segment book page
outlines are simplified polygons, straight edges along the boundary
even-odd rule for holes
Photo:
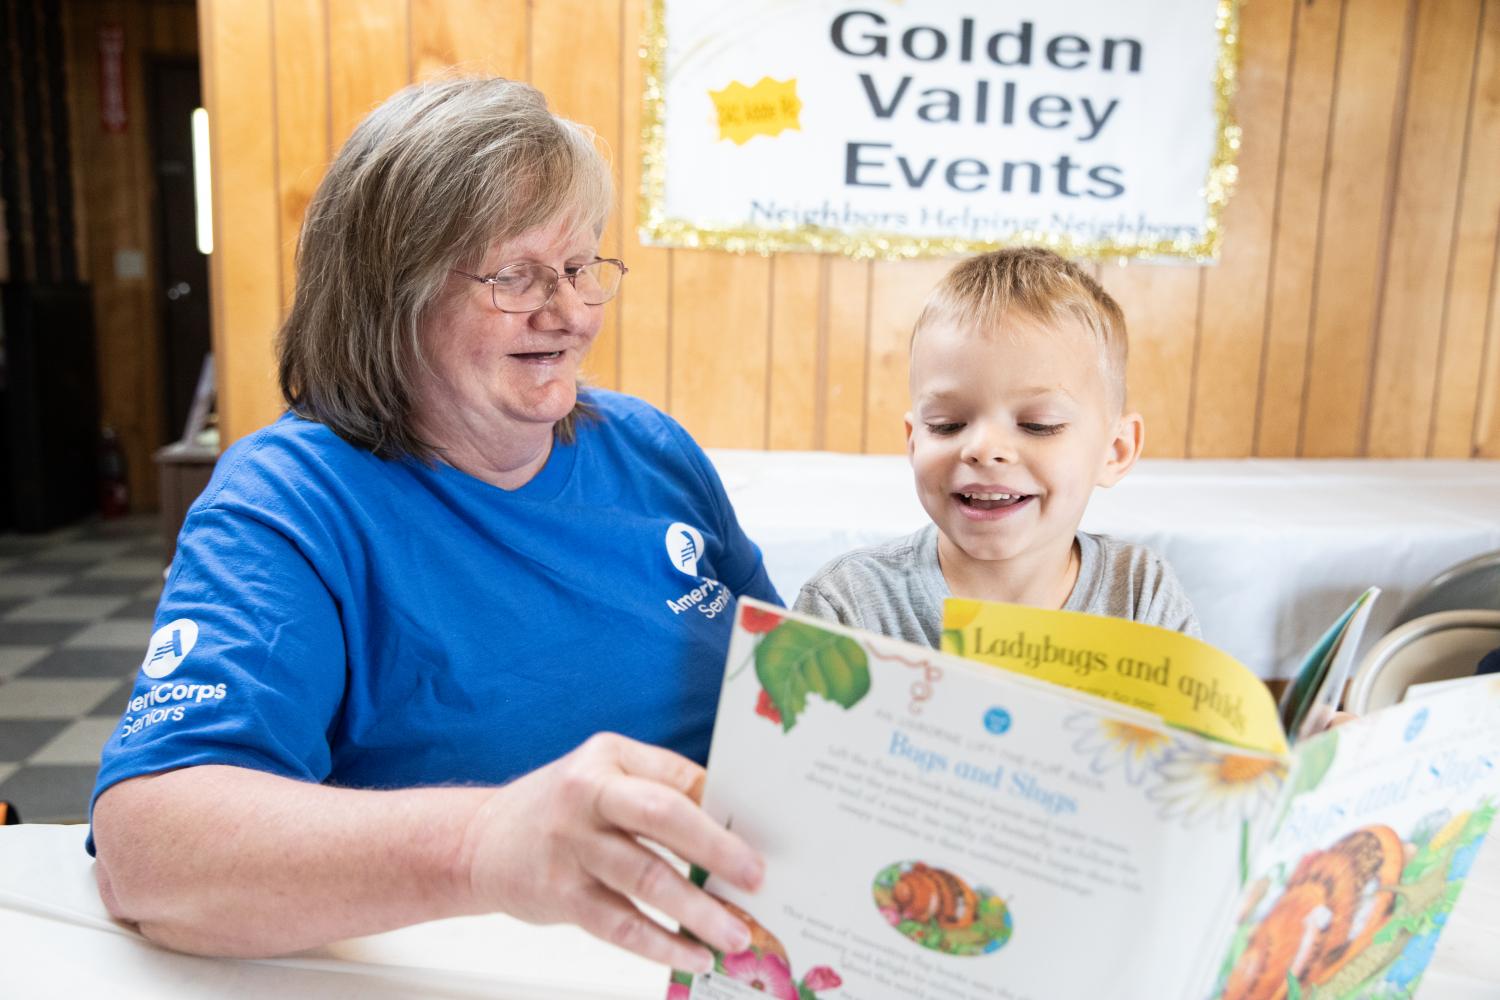
[[[1260,678],[1234,658],[1201,640],[1167,629],[1122,619],[949,597],[944,603],[942,650],[1052,683],[1129,705],[1154,714],[1172,726],[1188,729],[1218,740],[1271,753],[1286,753],[1287,745],[1274,700]]]
[[[1476,675],[1471,674],[1466,676],[1452,679],[1419,683],[1408,686],[1402,698],[1403,702],[1413,701],[1449,691],[1453,689],[1473,682]]]
[[[1338,620],[1325,633],[1305,658],[1287,689],[1280,706],[1283,728],[1294,743],[1324,730],[1337,711],[1353,669],[1362,637],[1381,589],[1372,586],[1359,596]]]
[[[1149,714],[914,646],[741,600],[709,760],[704,807],[766,855],[768,869],[762,890],[750,896],[710,877],[705,885],[752,922],[753,947],[738,955],[718,955],[716,971],[703,976],[675,973],[673,997],[718,1000],[765,997],[966,1000],[1050,1000],[1057,997],[1157,998],[1183,995],[1213,925],[1240,885],[1240,861],[1250,825],[1268,815],[1286,768],[1284,759],[1235,749],[1166,726]]]
[[[1252,876],[1229,920],[1233,927],[1212,968],[1204,971],[1213,987],[1196,993],[1231,1000],[1282,997],[1327,1000],[1358,997],[1405,998],[1414,993],[1495,814],[1500,773],[1500,677],[1471,679],[1467,685],[1401,704],[1324,733],[1299,745],[1290,777],[1265,842],[1255,850]]]

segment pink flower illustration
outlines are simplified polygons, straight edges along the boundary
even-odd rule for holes
[[[758,954],[752,949],[737,953],[725,955],[722,960],[725,971],[732,979],[745,983],[752,988],[766,993],[781,1000],[798,1000],[798,993],[787,962],[781,956],[770,953]]]
[[[670,984],[666,996],[666,1000],[690,1000],[690,987],[684,984],[675,982]]]
[[[824,965],[815,967],[804,976],[801,984],[806,990],[815,991],[836,988],[842,985],[842,980],[831,967]]]

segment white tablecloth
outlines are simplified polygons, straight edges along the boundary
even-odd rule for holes
[[[1384,588],[1366,640],[1371,642],[1413,590],[1448,566],[1500,546],[1500,462],[1345,460],[1147,460],[1113,489],[1096,491],[1082,528],[1145,544],[1161,554],[1175,569],[1196,609],[1207,640],[1228,651],[1265,678],[1287,677],[1325,628],[1369,585]],[[710,452],[746,531],[762,548],[773,581],[788,603],[819,566],[845,551],[908,533],[926,523],[905,457],[718,450]]]
[[[84,851],[85,826],[22,825],[0,828],[0,997],[171,1000],[175,998],[276,998],[282,1000],[388,1000],[392,998],[506,998],[516,1000],[656,1000],[665,995],[669,970],[603,943],[572,927],[537,927],[499,915],[442,920],[379,935],[347,941],[290,958],[250,961],[197,958],[164,951],[110,919],[98,896],[91,859]]]
[[[111,1000],[175,1000],[179,998],[276,998],[280,1000],[391,1000],[395,998],[507,998],[513,1000],[657,1000],[666,992],[667,970],[618,950],[569,927],[535,927],[498,915],[444,920],[337,944],[292,958],[258,961],[195,958],[161,950],[109,918],[97,895],[82,826],[24,825],[0,828],[0,996],[29,1000],[107,997]],[[1419,987],[1418,1000],[1495,1000],[1500,987],[1500,855],[1492,838],[1483,848]]]

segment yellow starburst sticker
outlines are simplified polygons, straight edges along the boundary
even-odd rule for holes
[[[727,139],[741,145],[758,135],[773,137],[788,129],[800,129],[799,115],[803,105],[796,92],[796,78],[780,81],[764,77],[752,87],[734,81],[720,91],[708,91],[717,112],[721,140]]]

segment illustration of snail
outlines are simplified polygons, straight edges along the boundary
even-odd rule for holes
[[[1288,976],[1306,985],[1324,984],[1365,948],[1389,919],[1395,903],[1395,892],[1406,858],[1400,837],[1388,826],[1374,825],[1350,833],[1325,851],[1314,851],[1301,859],[1276,903],[1257,927],[1229,977],[1223,995],[1224,1000],[1282,1000],[1288,995]]]
[[[924,923],[934,919],[942,929],[950,930],[968,927],[974,922],[978,901],[975,892],[964,880],[942,869],[931,868],[919,862],[898,878],[892,890],[892,898],[902,918]]]

